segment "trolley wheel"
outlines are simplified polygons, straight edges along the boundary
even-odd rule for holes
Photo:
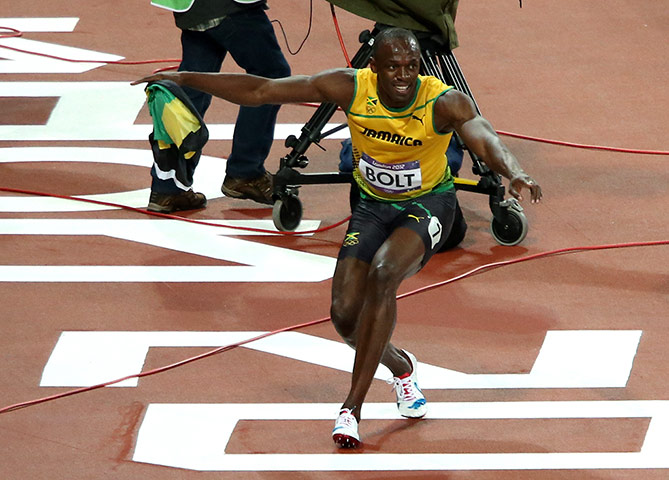
[[[491,232],[496,241],[500,244],[506,246],[515,246],[524,240],[528,231],[528,222],[522,208],[516,199],[510,199],[500,204],[503,212],[500,218],[494,217],[491,221]]]
[[[303,211],[301,202],[295,195],[287,195],[279,199],[274,203],[272,215],[273,222],[276,228],[281,231],[295,231],[301,220]]]

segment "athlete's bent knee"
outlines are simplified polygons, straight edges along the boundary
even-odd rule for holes
[[[330,311],[331,319],[336,330],[341,337],[350,345],[355,345],[355,335],[357,323],[357,319],[359,314],[358,301],[354,299],[345,298],[334,296],[332,302]]]

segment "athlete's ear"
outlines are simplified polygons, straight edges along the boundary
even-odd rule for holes
[[[369,61],[369,66],[373,73],[378,73],[377,70],[376,62],[374,57],[371,57]]]

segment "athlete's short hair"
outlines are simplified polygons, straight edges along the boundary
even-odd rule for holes
[[[392,42],[399,39],[410,41],[414,41],[417,47],[420,45],[414,33],[406,29],[398,27],[390,27],[382,30],[376,35],[374,44],[372,50],[372,56],[376,56],[378,51],[381,46]]]

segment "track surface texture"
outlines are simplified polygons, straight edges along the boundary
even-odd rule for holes
[[[502,132],[582,144],[661,152],[656,155],[564,146],[507,136],[503,139],[545,191],[540,205],[523,204],[530,227],[526,239],[514,248],[497,245],[489,230],[491,215],[485,195],[458,193],[470,229],[460,248],[435,256],[424,270],[403,284],[401,294],[445,281],[485,265],[562,249],[640,243],[632,247],[566,252],[493,268],[399,300],[394,343],[416,354],[430,410],[424,421],[400,419],[382,368],[369,393],[361,426],[364,448],[354,452],[338,452],[329,437],[337,410],[348,389],[353,356],[327,320],[332,271],[344,226],[296,237],[227,229],[212,223],[271,229],[271,208],[219,194],[237,108],[216,99],[206,117],[212,136],[196,174],[196,187],[209,195],[208,208],[179,215],[208,225],[154,217],[135,211],[6,191],[0,192],[0,408],[146,372],[269,332],[311,321],[312,325],[224,351],[171,369],[0,414],[0,479],[335,479],[665,479],[669,474],[669,368],[666,357],[669,292],[669,247],[644,243],[669,240],[669,157],[669,107],[667,94],[669,11],[664,1],[634,2],[619,0],[530,0],[522,3],[461,1],[456,24],[461,46],[454,51],[483,114]],[[0,38],[0,187],[90,198],[142,208],[148,201],[151,155],[147,138],[151,121],[140,90],[128,82],[180,59],[179,35],[170,13],[136,0],[69,2],[2,2],[0,25],[23,31],[21,38]],[[314,0],[312,30],[301,51],[292,56],[275,24],[294,74],[307,74],[346,65],[327,2]],[[328,227],[348,216],[348,190],[342,184],[301,187],[305,229]],[[309,28],[309,1],[271,1],[268,15],[282,24],[294,52]],[[277,171],[287,132],[298,134],[314,110],[304,106],[284,106],[267,169]],[[329,138],[309,150],[309,172],[336,171],[341,138]],[[358,50],[358,34],[373,23],[337,8],[336,13],[349,55]],[[10,50],[5,47],[102,62],[85,66]],[[140,65],[104,63],[112,59],[172,61]],[[465,165],[462,177],[477,179]],[[238,71],[228,59],[225,71]],[[338,112],[331,123],[345,121]]]

